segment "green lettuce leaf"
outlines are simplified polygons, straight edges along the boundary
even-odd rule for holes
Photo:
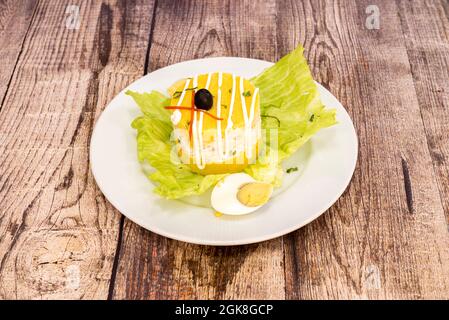
[[[319,98],[318,91],[303,54],[303,48],[299,47],[273,65],[251,80],[259,88],[261,100],[262,128],[267,129],[267,134],[273,129],[277,130],[278,138],[273,141],[265,137],[264,146],[266,150],[256,163],[247,167],[245,171],[256,179],[281,186],[283,171],[280,165],[283,160],[290,156],[319,130],[332,125],[336,123],[334,110],[325,109]],[[176,155],[172,150],[173,143],[169,140],[172,129],[169,113],[164,107],[169,104],[169,98],[158,92],[142,93],[127,91],[126,93],[134,99],[144,114],[133,121],[132,126],[137,132],[138,158],[140,162],[150,164],[154,171],[148,174],[149,179],[156,183],[155,193],[169,199],[176,199],[191,195],[198,195],[203,193],[213,186],[226,175],[210,175],[204,176],[192,172],[188,166],[182,164],[175,159]]]
[[[280,165],[281,161],[292,155],[318,131],[336,123],[335,109],[329,110],[321,103],[317,87],[313,79],[306,60],[303,54],[303,48],[299,45],[295,50],[282,58],[276,63],[251,80],[260,91],[262,123],[262,128],[266,129],[268,136],[271,130],[277,130],[278,139],[275,146],[271,146],[270,138],[265,138],[267,146],[267,155],[260,157],[256,163],[248,167],[244,170],[256,179],[280,186],[283,173]],[[271,155],[277,151],[277,157]]]
[[[127,90],[126,94],[131,96],[139,106],[143,113],[143,115],[136,118],[132,123],[132,127],[137,130],[137,144],[138,158],[140,162],[149,164],[155,170],[151,173],[148,173],[148,178],[157,184],[154,191],[158,194],[169,199],[175,199],[184,197],[190,195],[198,195],[203,193],[213,186],[226,175],[213,175],[203,176],[192,172],[189,167],[180,163],[172,149],[173,144],[170,140],[170,136],[173,128],[168,111],[163,107],[169,104],[169,99],[160,93],[155,91],[148,93],[140,93]]]

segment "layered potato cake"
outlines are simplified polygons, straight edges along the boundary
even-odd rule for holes
[[[261,124],[259,90],[249,81],[241,77],[229,73],[217,72],[215,73],[202,74],[176,82],[169,90],[171,98],[170,106],[166,107],[171,113],[171,118],[174,128],[173,137],[176,143],[176,149],[178,156],[182,163],[190,165],[192,170],[203,175],[212,174],[240,172],[249,164],[254,162],[257,158],[261,136]]]

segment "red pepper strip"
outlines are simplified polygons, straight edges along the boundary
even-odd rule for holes
[[[177,106],[166,106],[165,109],[171,110],[175,109],[186,110],[192,110],[192,112],[193,114],[193,111],[197,111],[202,112],[211,117],[219,121],[223,120],[223,118],[216,117],[216,116],[204,110],[193,107]]]

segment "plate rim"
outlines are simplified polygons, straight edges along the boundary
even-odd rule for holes
[[[354,149],[355,151],[352,158],[353,164],[351,168],[351,173],[344,182],[344,187],[320,210],[308,218],[297,224],[274,233],[270,233],[269,235],[252,237],[250,240],[207,240],[197,241],[199,240],[188,236],[181,236],[161,230],[159,228],[144,226],[135,219],[124,213],[119,204],[115,200],[108,197],[101,186],[98,182],[95,172],[95,163],[92,159],[93,149],[93,145],[92,141],[96,138],[97,124],[104,115],[104,113],[111,104],[117,97],[123,95],[131,87],[136,83],[140,81],[144,78],[157,71],[162,71],[168,68],[172,68],[182,64],[191,63],[200,63],[206,60],[210,61],[215,60],[227,59],[232,60],[247,60],[260,62],[270,64],[267,68],[275,64],[273,62],[260,59],[256,59],[244,57],[226,56],[219,56],[181,61],[152,71],[135,80],[129,84],[113,97],[107,104],[95,122],[89,142],[89,156],[90,170],[97,186],[109,203],[122,215],[139,226],[149,231],[165,237],[171,239],[197,245],[214,246],[234,246],[258,243],[271,240],[288,234],[299,229],[315,220],[326,212],[343,194],[348,188],[354,175],[355,170],[357,165],[359,149],[359,141],[353,121],[343,104],[339,101],[332,92],[318,82],[314,80],[318,87],[326,91],[337,101],[338,101],[351,122],[351,129],[355,143]]]

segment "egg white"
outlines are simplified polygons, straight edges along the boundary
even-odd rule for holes
[[[244,184],[257,181],[246,173],[236,173],[230,175],[226,177],[215,186],[211,194],[211,204],[214,209],[219,212],[223,214],[230,215],[241,215],[248,214],[255,211],[262,206],[250,207],[246,206],[240,202],[237,198],[237,194],[240,187]]]

